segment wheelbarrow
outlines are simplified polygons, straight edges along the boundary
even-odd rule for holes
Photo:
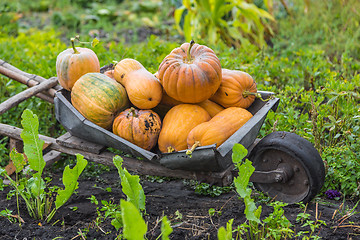
[[[48,79],[24,72],[0,59],[0,73],[10,78],[29,86],[30,88],[12,97],[4,102],[0,103],[0,115],[31,96],[36,96],[55,105],[55,112],[56,118],[68,132],[56,139],[47,136],[39,135],[47,144],[48,151],[44,156],[45,161],[50,164],[60,158],[62,153],[74,155],[79,153],[89,160],[113,166],[112,158],[116,155],[105,148],[111,147],[129,154],[134,157],[124,157],[124,166],[137,173],[197,180],[219,185],[230,185],[237,174],[232,163],[232,148],[235,143],[241,143],[248,151],[248,159],[252,161],[255,170],[250,179],[256,188],[274,198],[288,203],[309,202],[320,190],[324,182],[325,170],[323,162],[318,152],[309,141],[293,133],[285,132],[274,132],[261,139],[257,137],[269,111],[276,111],[280,99],[270,92],[259,91],[263,99],[270,99],[266,102],[258,98],[248,109],[254,116],[220,146],[213,145],[196,148],[191,157],[184,151],[169,153],[161,153],[156,147],[149,152],[94,124],[83,117],[71,104],[71,94],[59,86],[55,77]],[[0,123],[0,134],[10,137],[10,144],[17,148],[21,149],[21,129],[8,125]]]
[[[268,98],[267,102],[257,98],[248,109],[254,116],[220,146],[213,145],[197,147],[190,157],[185,150],[171,153],[162,153],[155,147],[150,151],[145,150],[118,136],[107,130],[100,127],[83,117],[71,104],[71,95],[69,91],[62,89],[56,93],[54,100],[56,118],[68,132],[76,137],[117,149],[143,160],[137,160],[151,162],[158,166],[173,170],[182,170],[190,174],[197,173],[202,176],[202,181],[223,185],[229,185],[237,173],[233,171],[232,154],[232,148],[235,143],[239,143],[248,149],[248,158],[253,164],[255,170],[250,179],[257,189],[279,200],[289,203],[308,202],[319,192],[324,182],[325,172],[323,162],[318,152],[310,142],[294,133],[286,132],[274,132],[261,139],[256,139],[269,111],[276,111],[280,99],[275,97],[272,92],[259,91],[263,100]],[[220,183],[214,175],[221,174]],[[167,176],[165,171],[162,175]]]

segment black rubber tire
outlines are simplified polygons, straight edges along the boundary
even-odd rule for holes
[[[290,164],[294,163],[299,164],[302,170],[298,173],[301,174],[301,178],[307,177],[308,181],[306,185],[307,190],[302,193],[300,191],[299,196],[289,196],[280,194],[270,187],[269,183],[254,183],[254,185],[258,190],[263,191],[269,188],[269,192],[264,191],[271,197],[274,197],[278,195],[283,195],[279,198],[275,199],[290,203],[301,202],[307,203],[319,193],[323,185],[325,177],[325,169],[323,161],[317,150],[315,148],[310,142],[294,133],[279,131],[278,132],[274,132],[261,139],[251,152],[248,159],[253,163],[255,170],[265,170],[263,169],[257,169],[257,165],[261,167],[262,161],[268,161],[263,159],[272,157],[270,153],[278,153],[290,159]],[[273,169],[265,169],[268,170],[274,170],[278,166],[273,166]],[[293,187],[291,191],[297,191]],[[297,167],[297,171],[299,171],[299,167]],[[306,176],[302,176],[305,172]],[[282,184],[287,184],[286,182]]]

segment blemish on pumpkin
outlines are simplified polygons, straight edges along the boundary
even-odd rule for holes
[[[153,101],[152,100],[151,96],[150,98],[148,98],[149,101]]]
[[[125,74],[124,72],[121,76],[121,78],[124,78]]]
[[[228,95],[228,93],[224,92],[227,97]]]
[[[149,122],[146,120],[144,121],[145,125],[145,130],[149,130],[150,126]]]

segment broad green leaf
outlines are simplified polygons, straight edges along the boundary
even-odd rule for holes
[[[25,109],[22,115],[22,119],[21,123],[24,129],[21,134],[21,138],[23,139],[24,145],[24,152],[27,157],[29,164],[31,169],[38,172],[41,177],[42,173],[45,166],[45,162],[43,156],[42,150],[43,150],[44,141],[39,139],[38,133],[38,129],[39,125],[38,118],[35,114],[34,115],[30,109]]]
[[[236,165],[236,163],[240,163],[246,156],[248,152],[248,150],[242,145],[238,143],[236,144],[234,144],[232,151],[232,160]]]
[[[39,173],[35,173],[33,176],[26,181],[26,187],[31,194],[36,198],[36,197],[40,197],[44,192],[46,185],[44,180],[42,179],[40,174]]]
[[[233,219],[230,219],[227,223],[226,229],[223,227],[221,227],[218,231],[218,240],[230,240],[234,239],[232,237],[232,229]]]
[[[87,160],[81,155],[76,153],[77,163],[71,170],[69,166],[66,166],[64,170],[62,180],[63,178],[64,189],[58,191],[58,192],[55,203],[56,209],[60,208],[70,197],[77,188],[79,183],[77,181],[80,175],[86,166],[87,164]]]
[[[127,196],[127,200],[131,202],[140,210],[145,210],[145,195],[142,187],[140,183],[140,178],[136,175],[132,175],[124,168],[122,166],[123,159],[119,156],[115,156],[113,159],[114,165],[117,167],[119,175],[121,179],[122,190],[125,195]]]
[[[123,235],[125,239],[132,240],[142,240],[147,231],[147,226],[139,211],[136,206],[132,203],[121,199],[120,202],[121,209],[121,213],[123,225]]]
[[[258,217],[257,216],[258,210],[255,204],[253,198],[252,200],[250,196],[246,196],[244,199],[246,207],[245,208],[245,212],[246,218],[250,221],[254,221],[260,223],[260,221]]]
[[[122,223],[121,212],[116,212],[114,218],[111,222],[111,224],[116,228],[117,232],[123,225]]]
[[[177,28],[180,33],[183,34],[183,32],[180,25],[183,13],[184,12],[186,8],[183,6],[181,6],[181,7],[175,10],[174,13],[174,18],[176,25]]]
[[[169,240],[169,236],[173,231],[172,227],[171,226],[169,221],[165,215],[162,219],[161,226],[161,234],[162,232],[161,239],[164,240]]]
[[[97,43],[101,42],[96,38],[94,38],[91,43],[91,46],[94,47],[97,45],[99,44]]]
[[[236,189],[241,197],[244,198],[249,194],[248,191],[248,190],[252,191],[251,190],[247,188],[249,181],[250,177],[254,171],[255,169],[252,165],[252,164],[247,158],[244,163],[240,165],[241,164],[237,164],[239,171],[239,176],[234,179],[235,185],[236,185]]]
[[[10,157],[16,169],[16,173],[18,173],[23,170],[23,169],[26,164],[26,162],[23,154],[17,152],[15,148],[14,147],[10,153]]]

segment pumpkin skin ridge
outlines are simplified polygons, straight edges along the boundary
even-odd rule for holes
[[[204,45],[194,44],[190,51],[190,55],[191,55],[193,59],[191,63],[184,62],[189,44],[190,43],[184,43],[178,48],[173,49],[169,55],[167,55],[159,67],[159,78],[161,81],[165,90],[169,96],[179,101],[186,103],[197,103],[205,100],[212,96],[216,91],[221,82],[221,65],[220,61],[217,57],[213,50]],[[183,63],[190,66],[195,65],[200,61],[205,62],[208,60],[216,66],[212,66],[210,63],[206,63],[206,67],[210,66],[213,68],[202,70],[207,73],[205,78],[196,80],[195,89],[196,94],[189,94],[190,97],[181,97],[186,95],[185,93],[190,91],[186,88],[177,88],[174,90],[169,91],[169,89],[173,89],[165,82],[176,80],[167,80],[172,78],[167,75],[169,74],[163,74],[167,71],[173,71],[173,67],[175,62],[179,62],[180,64],[179,68],[184,67]],[[210,80],[212,80],[214,75],[217,83],[213,84]],[[205,56],[193,56],[193,54],[202,54]],[[204,82],[204,84],[200,84],[197,82]],[[170,65],[169,63],[169,59],[172,60]],[[196,95],[196,100],[192,99]],[[179,82],[180,86],[182,84],[180,80]],[[210,85],[212,88],[208,91]],[[186,80],[183,80],[185,85]],[[192,68],[192,69],[194,73],[194,68]],[[208,75],[210,72],[210,76],[206,76]]]
[[[73,91],[71,91],[71,101],[73,106],[88,120],[106,129],[110,127],[114,118],[118,112],[127,107],[128,103],[127,95],[123,86],[101,73],[88,73],[81,77],[74,85]],[[112,94],[109,95],[110,91]],[[104,91],[105,88],[106,94]]]
[[[102,82],[100,85],[100,82],[94,84],[108,97],[104,99],[103,98],[101,102],[105,101],[108,98],[114,98],[114,90],[109,87],[109,85],[106,85]],[[111,109],[105,109],[111,112],[112,109],[118,109],[119,107],[117,103],[122,99],[115,98],[114,101],[110,102],[111,106],[108,107]],[[127,94],[125,92],[125,91],[124,87],[119,83],[115,81],[114,84],[115,82],[114,86],[116,87],[117,91],[121,93],[121,95]],[[98,78],[99,81],[104,81],[103,80]],[[101,95],[101,96],[105,97],[102,95]],[[111,77],[110,79],[112,80]]]
[[[56,68],[59,84],[64,88],[70,91],[77,80],[83,75],[90,72],[100,72],[100,65],[99,61],[95,52],[90,49],[86,48],[76,47],[76,50],[80,53],[74,53],[74,49],[70,48],[63,51],[57,56],[56,64]]]
[[[217,91],[210,99],[211,100],[225,107],[225,108],[234,106],[237,107],[247,108],[252,104],[256,97],[252,95],[245,97],[243,95],[244,91],[247,91],[255,93],[257,92],[256,83],[252,77],[248,73],[241,71],[237,70],[233,70],[223,69],[223,79],[219,88]]]

